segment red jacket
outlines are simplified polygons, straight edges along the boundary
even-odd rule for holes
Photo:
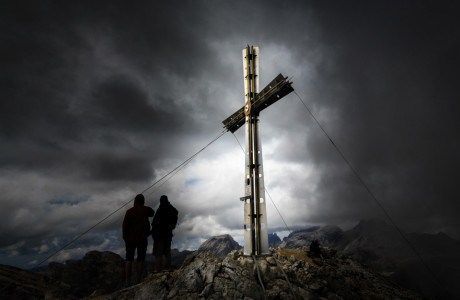
[[[154,216],[154,211],[151,207],[138,205],[135,205],[127,211],[124,218],[122,227],[123,235],[123,239],[126,241],[139,241],[147,238],[150,234],[150,223],[148,218]]]

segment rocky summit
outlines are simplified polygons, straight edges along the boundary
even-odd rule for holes
[[[297,249],[271,249],[272,255],[261,256],[257,257],[244,256],[242,250],[235,250],[222,259],[210,253],[190,255],[184,262],[181,268],[172,272],[162,272],[149,274],[143,283],[118,291],[110,295],[97,297],[97,299],[113,300],[117,299],[313,299],[317,300],[322,299],[422,299],[419,295],[401,288],[384,277],[373,272],[348,257],[337,254],[335,250],[321,247],[319,253],[311,253],[309,246]]]

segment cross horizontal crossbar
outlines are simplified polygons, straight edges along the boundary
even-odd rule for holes
[[[251,100],[251,113],[258,113],[272,104],[276,102],[293,91],[294,90],[291,85],[292,82],[289,82],[286,77],[280,74],[274,79],[260,92]],[[222,122],[225,128],[233,133],[241,127],[245,122],[244,106],[228,117]]]

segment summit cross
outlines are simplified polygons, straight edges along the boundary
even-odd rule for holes
[[[223,121],[224,127],[233,133],[237,130],[244,124],[246,124],[246,132],[245,173],[244,184],[245,196],[239,199],[244,202],[244,255],[260,255],[269,254],[268,237],[268,231],[263,170],[262,151],[259,129],[260,118],[259,114],[261,111],[290,93],[294,90],[288,78],[280,74],[273,79],[263,90],[259,92],[259,47],[249,46],[242,50],[244,77],[244,106]]]

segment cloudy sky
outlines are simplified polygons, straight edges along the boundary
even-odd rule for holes
[[[396,223],[407,232],[445,232],[460,240],[458,178],[460,143],[459,130],[460,27],[457,8],[447,2],[419,1],[408,3],[385,1],[379,4],[363,2],[257,1],[99,1],[89,4],[73,1],[3,1],[0,7],[0,211],[0,263],[30,268],[123,205],[205,146],[222,131],[222,121],[244,104],[241,50],[248,44],[260,47],[260,84],[262,88],[279,73],[292,78],[294,88]],[[273,201],[290,227],[336,224],[347,230],[361,219],[385,216],[320,129],[297,96],[292,93],[261,113],[261,125],[266,186],[273,200],[267,200],[269,231],[286,231],[284,223],[274,207]],[[244,156],[238,141],[244,144],[244,131],[222,136],[173,177],[145,192],[147,204],[157,209],[160,195],[167,194],[181,214],[172,247],[193,249],[210,236],[228,233],[242,244],[243,207],[238,197],[243,196]],[[130,203],[51,260],[58,261],[80,257],[90,250],[111,250],[124,256],[120,230],[122,218]]]

